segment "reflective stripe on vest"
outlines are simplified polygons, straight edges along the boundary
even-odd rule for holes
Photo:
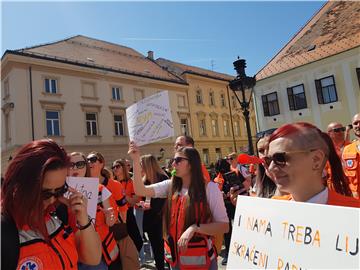
[[[180,256],[180,263],[185,266],[194,265],[199,265],[197,266],[205,265],[206,263],[206,257],[205,255],[203,256]]]

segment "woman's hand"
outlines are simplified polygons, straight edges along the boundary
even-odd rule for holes
[[[104,212],[106,224],[110,227],[114,225],[116,221],[114,213],[114,209],[111,207],[110,207],[106,209],[102,208],[103,214]]]
[[[132,159],[133,160],[138,160],[140,157],[140,150],[139,148],[134,141],[130,141],[129,143],[129,147],[128,154]]]
[[[88,221],[87,204],[87,198],[83,196],[83,194],[79,192],[75,189],[71,187],[69,187],[68,191],[70,192],[70,195],[68,199],[64,198],[66,197],[61,197],[60,196],[59,201],[67,205],[69,209],[73,212],[76,217],[78,224],[82,226],[87,224],[89,220]]]
[[[245,190],[245,188],[241,189],[239,189],[235,187],[231,187],[230,190],[230,200],[234,206],[236,206],[237,200],[238,195]]]
[[[178,246],[181,252],[182,250],[182,252],[186,251],[187,247],[188,244],[190,240],[193,236],[196,231],[197,233],[197,226],[194,224],[187,228],[187,229],[181,236],[178,241]]]

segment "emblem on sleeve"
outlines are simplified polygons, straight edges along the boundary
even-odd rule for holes
[[[32,256],[33,257],[27,257],[21,260],[19,264],[19,270],[44,270],[43,265],[40,259]]]

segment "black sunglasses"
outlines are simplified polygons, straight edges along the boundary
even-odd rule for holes
[[[86,165],[86,161],[80,161],[76,162],[70,162],[70,163],[69,167],[73,169],[83,169]]]
[[[99,160],[97,156],[92,156],[88,158],[87,157],[87,162],[92,163],[94,163]]]
[[[179,164],[181,161],[186,160],[190,160],[188,158],[182,157],[176,157],[175,159],[174,157],[172,161],[176,163],[177,164]]]
[[[264,164],[265,163],[269,167],[272,161],[278,166],[281,167],[285,167],[286,164],[289,160],[289,156],[290,154],[301,153],[305,153],[314,151],[315,149],[311,150],[303,150],[287,152],[281,152],[275,153],[271,156],[267,156],[263,157]]]
[[[112,167],[113,171],[114,169],[118,169],[122,166],[118,164],[113,166]]]
[[[227,157],[226,160],[231,160],[231,161],[235,158],[229,157]]]
[[[62,196],[68,191],[68,186],[66,182],[62,187],[55,189],[55,191],[53,192],[46,190],[45,190],[41,192],[41,196],[43,200],[47,200],[54,196],[56,198],[58,198]]]
[[[333,128],[332,131],[336,133],[343,132],[345,132],[346,128],[344,127],[341,127],[337,128]]]

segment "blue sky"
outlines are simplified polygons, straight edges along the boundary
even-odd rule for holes
[[[80,34],[130,47],[147,56],[147,50],[153,50],[156,58],[161,57],[187,64],[201,67],[230,74],[235,74],[232,62],[236,60],[238,56],[247,60],[247,74],[252,75],[261,69],[297,32],[325,2],[267,2],[53,2],[2,2],[2,32],[1,55],[8,49],[17,49],[59,40]]]

